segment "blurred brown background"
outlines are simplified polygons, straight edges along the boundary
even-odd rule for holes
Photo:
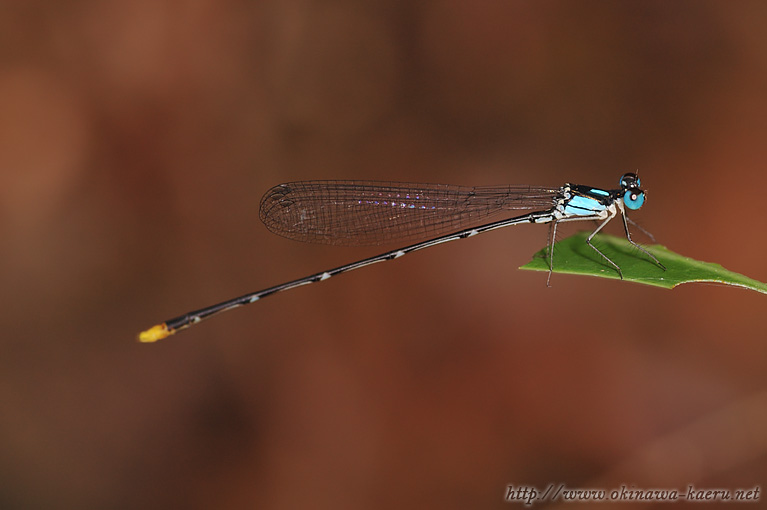
[[[671,249],[767,281],[764,175],[767,159],[767,7],[764,2],[365,1],[139,1],[128,2],[7,1],[0,4],[0,306],[0,508],[443,508],[505,508],[506,485],[564,483],[571,487],[754,487],[767,475],[767,295],[712,285],[686,285],[673,291],[558,274],[547,289],[544,274],[516,270],[546,243],[547,227],[521,226],[436,248],[274,297],[150,346],[135,342],[137,331],[186,311],[377,253],[379,249],[304,245],[273,236],[258,222],[258,200],[270,186],[289,180],[335,178],[386,179],[475,185],[580,183],[613,188],[622,172],[638,170],[650,198],[634,218]]]

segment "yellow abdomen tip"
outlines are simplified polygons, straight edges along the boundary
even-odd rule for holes
[[[147,330],[140,333],[138,337],[138,340],[143,343],[152,343],[170,336],[174,332],[169,331],[165,323],[157,325]]]

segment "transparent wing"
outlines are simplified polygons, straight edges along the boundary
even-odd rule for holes
[[[281,184],[269,189],[260,202],[260,218],[269,230],[278,235],[299,241],[337,245],[378,245],[396,241],[423,239],[475,226],[511,211],[551,210],[560,195],[560,189],[531,186],[508,186],[466,187],[446,185],[371,181],[337,181],[303,181]]]

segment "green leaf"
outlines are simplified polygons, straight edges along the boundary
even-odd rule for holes
[[[672,288],[684,283],[697,282],[711,282],[737,286],[767,294],[767,284],[749,278],[743,275],[725,269],[718,264],[699,261],[677,254],[660,245],[643,246],[667,267],[666,271],[657,266],[651,259],[623,238],[600,234],[593,239],[592,243],[619,266],[623,273],[624,280],[667,288]],[[606,278],[620,279],[618,272],[586,243],[589,232],[582,232],[556,243],[554,249],[554,272],[559,273],[588,275]],[[534,255],[532,260],[519,269],[543,271],[549,271],[548,256],[548,248],[544,248]]]

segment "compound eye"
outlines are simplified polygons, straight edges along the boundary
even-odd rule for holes
[[[624,193],[623,200],[624,204],[631,210],[636,210],[640,208],[643,204],[645,199],[645,194],[641,191],[636,189],[634,190],[628,190]]]

